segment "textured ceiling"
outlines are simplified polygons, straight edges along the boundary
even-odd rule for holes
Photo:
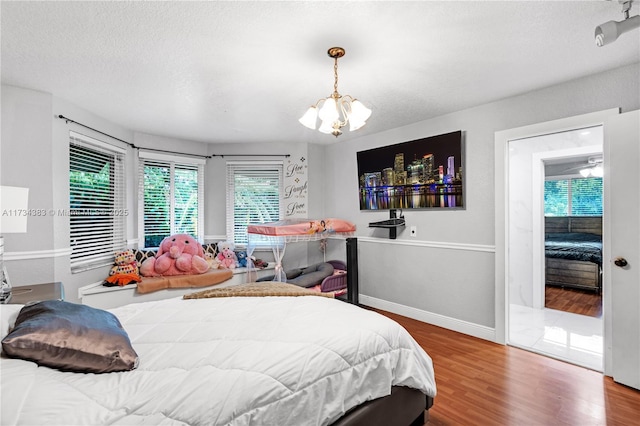
[[[48,92],[134,131],[206,142],[293,142],[332,143],[336,138],[307,129],[296,121],[316,99],[328,96],[333,90],[333,60],[326,55],[328,47],[343,46],[347,53],[339,62],[339,93],[355,96],[374,111],[366,126],[354,133],[346,131],[337,141],[382,131],[640,61],[640,36],[637,30],[600,49],[594,45],[594,27],[606,21],[623,19],[618,1],[539,1],[307,2],[112,2],[106,1],[66,2],[1,2],[1,61],[2,83]],[[638,14],[638,4],[633,4],[632,15]]]

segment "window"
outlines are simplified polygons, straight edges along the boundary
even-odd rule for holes
[[[601,177],[591,177],[587,178],[579,178],[552,180],[545,181],[544,194],[544,204],[545,216],[601,216],[603,203],[602,192],[603,185]]]
[[[139,218],[140,240],[146,248],[153,248],[158,247],[163,239],[171,234],[182,233],[189,234],[202,242],[203,236],[203,169],[205,160],[186,158],[175,161],[175,157],[170,157],[160,154],[145,152],[140,152],[139,173]]]
[[[69,216],[70,226],[71,270],[75,272],[113,263],[113,253],[125,248],[125,217],[128,213],[125,209],[124,166],[124,150],[71,131],[69,152],[70,166],[69,172],[70,204]]]
[[[237,245],[247,245],[247,224],[265,223],[280,220],[282,208],[281,198],[282,190],[282,171],[283,167],[281,162],[227,162],[227,238]]]

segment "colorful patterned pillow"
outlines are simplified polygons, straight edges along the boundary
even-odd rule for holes
[[[155,257],[156,253],[156,251],[152,250],[135,250],[135,258],[139,268],[143,262],[147,259],[153,257]]]

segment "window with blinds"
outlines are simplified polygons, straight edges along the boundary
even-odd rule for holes
[[[281,200],[283,176],[283,166],[281,162],[227,162],[227,238],[237,245],[243,246],[247,244],[247,225],[277,221],[281,218],[282,206]]]
[[[204,160],[186,158],[176,162],[165,155],[140,151],[139,172],[139,227],[141,231],[140,240],[146,248],[156,248],[164,238],[172,234],[183,233],[189,234],[202,242],[203,238],[203,193]]]
[[[589,177],[587,178],[579,178],[552,180],[545,181],[544,194],[544,204],[545,216],[601,216],[603,209],[603,182],[601,177]]]
[[[69,167],[70,208],[68,212],[70,225],[71,268],[73,272],[111,264],[114,252],[125,248],[125,218],[128,213],[125,208],[124,161],[125,150],[71,131],[69,150],[70,169]]]

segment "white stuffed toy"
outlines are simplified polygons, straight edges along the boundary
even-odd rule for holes
[[[219,262],[219,267],[222,268],[233,269],[238,267],[238,260],[236,255],[234,251],[235,246],[233,242],[227,241],[220,241],[217,246],[219,253],[217,259]]]

